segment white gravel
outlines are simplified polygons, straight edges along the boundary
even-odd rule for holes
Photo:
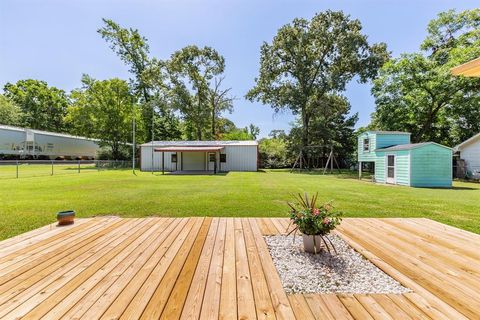
[[[317,254],[311,254],[303,252],[303,242],[301,236],[296,236],[294,241],[294,236],[264,236],[274,263],[279,273],[284,288],[287,293],[352,293],[356,294],[379,293],[390,293],[399,294],[411,291],[389,276],[357,252],[338,236],[332,234],[328,236],[339,254],[324,252]]]

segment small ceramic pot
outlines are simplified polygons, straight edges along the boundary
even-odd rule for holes
[[[71,210],[67,210],[69,211],[62,211],[57,213],[57,217],[58,225],[66,225],[73,224],[74,222],[75,215],[75,211]]]
[[[317,235],[318,236],[308,235],[302,235],[303,239],[304,251],[308,253],[314,253],[312,254],[320,253],[322,249],[322,242],[321,236]]]

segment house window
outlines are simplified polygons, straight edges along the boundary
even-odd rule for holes
[[[220,162],[222,163],[226,163],[226,154],[220,154]]]
[[[177,161],[177,154],[171,154],[171,161],[172,163],[176,163]]]
[[[369,143],[369,139],[367,138],[363,140],[363,150],[364,152],[368,152],[370,150]]]
[[[210,153],[209,156],[209,161],[211,162],[215,162],[216,158],[215,160],[215,153]]]

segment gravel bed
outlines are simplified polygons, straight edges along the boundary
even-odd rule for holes
[[[282,282],[284,288],[287,293],[349,293],[356,294],[379,293],[390,293],[399,294],[411,291],[389,276],[357,252],[338,236],[332,234],[328,236],[339,254],[324,252],[316,254],[305,253],[303,249],[303,241],[301,236],[268,236],[264,237]]]

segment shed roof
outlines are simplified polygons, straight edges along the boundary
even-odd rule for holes
[[[376,149],[375,151],[394,151],[409,150],[423,147],[429,145],[436,145],[444,148],[451,149],[451,148],[442,145],[434,142],[422,142],[424,143],[420,143],[406,144],[396,145],[389,147]]]
[[[412,134],[408,132],[398,131],[389,131],[373,130],[368,130],[370,131],[365,131],[369,133],[380,134],[401,134],[410,135]]]
[[[155,148],[154,151],[157,152],[215,152],[224,149],[224,146],[188,146],[184,147],[180,146],[174,146],[172,147],[163,147]]]
[[[169,147],[167,146],[176,147],[193,147],[204,146],[208,147],[213,146],[230,146],[234,145],[245,146],[254,146],[258,145],[257,141],[252,140],[236,141],[222,141],[218,140],[212,141],[188,141],[182,140],[184,141],[154,141],[145,143],[140,146],[144,146],[149,147],[147,146],[160,147]]]
[[[455,150],[459,150],[460,149],[466,145],[476,141],[476,140],[480,140],[480,133],[479,133],[475,135],[461,143],[454,148]]]

